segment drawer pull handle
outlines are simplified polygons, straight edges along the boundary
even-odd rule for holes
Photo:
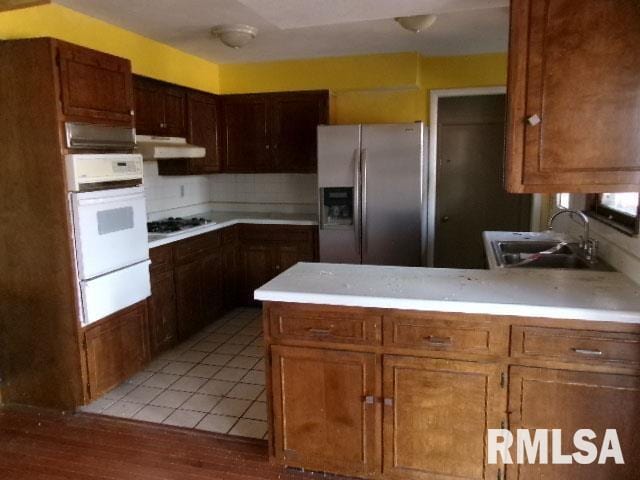
[[[588,349],[572,348],[571,350],[575,353],[580,355],[589,356],[600,356],[604,353],[603,352],[599,350]]]
[[[329,329],[309,328],[308,331],[310,334],[320,336],[327,336],[331,334],[331,330]]]
[[[425,341],[432,345],[437,346],[448,346],[452,345],[452,338],[450,337],[440,337],[429,335],[431,336],[425,337],[424,336],[424,341]]]

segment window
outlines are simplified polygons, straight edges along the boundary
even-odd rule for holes
[[[560,193],[556,194],[556,207],[566,209],[570,208],[570,194],[568,193]]]
[[[639,202],[640,194],[635,192],[627,193],[607,193],[591,195],[589,198],[589,213],[595,217],[616,228],[628,234],[638,234],[640,225],[639,218]]]

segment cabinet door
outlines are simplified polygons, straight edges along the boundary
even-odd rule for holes
[[[317,172],[317,126],[327,122],[328,114],[328,92],[296,92],[292,93],[276,94],[270,97],[270,122],[271,146],[273,153],[275,171],[282,172]]]
[[[275,258],[275,273],[278,274],[286,270],[299,262],[311,262],[314,260],[313,245],[308,243],[291,243],[289,244],[278,244],[275,248],[276,257]]]
[[[218,252],[207,254],[200,262],[201,273],[202,297],[204,313],[201,326],[208,324],[215,320],[221,312],[223,308],[223,284],[222,255]]]
[[[129,60],[77,46],[64,43],[60,43],[58,48],[63,115],[75,120],[95,121],[118,124],[131,125],[133,120],[133,97],[131,64]]]
[[[162,134],[166,136],[186,137],[187,133],[186,122],[186,91],[180,88],[169,86],[162,87],[163,109],[164,119],[162,127]]]
[[[189,92],[187,99],[188,125],[188,141],[193,144],[206,148],[206,156],[201,159],[191,159],[191,173],[214,173],[222,171],[221,166],[219,146],[219,110],[217,97],[213,95],[209,95],[196,92]]]
[[[89,395],[91,399],[96,399],[141,369],[148,360],[149,356],[145,302],[141,302],[102,320],[93,325],[86,328],[84,333],[86,346],[88,380],[89,386]]]
[[[223,101],[225,134],[225,161],[224,170],[228,172],[253,172],[268,171],[271,167],[270,142],[267,135],[267,100],[265,96],[257,95],[226,96]]]
[[[226,245],[223,248],[223,269],[224,275],[223,280],[224,308],[229,309],[233,308],[237,305],[238,297],[238,259],[237,243]]]
[[[636,0],[586,0],[578,2],[571,0],[513,0],[511,6],[511,35],[509,52],[508,115],[506,186],[510,192],[594,192],[638,191],[640,183],[640,51],[640,8]]]
[[[200,264],[200,258],[189,263],[177,266],[175,272],[175,280],[178,332],[178,336],[180,340],[186,339],[191,335],[199,330],[203,324],[203,316],[204,312],[202,288],[202,278]]]
[[[268,243],[248,243],[243,246],[242,253],[242,290],[241,299],[244,304],[255,304],[252,292],[270,280],[275,276],[274,261],[274,247]]]
[[[162,125],[164,121],[163,104],[163,97],[158,84],[148,79],[135,76],[134,81],[135,111],[135,125],[137,134],[146,135],[162,135]]]
[[[164,271],[166,272],[153,273],[151,279],[151,289],[152,295],[148,302],[149,308],[149,325],[151,345],[150,344],[152,356],[174,345],[177,341],[177,319],[175,285],[173,271]]]
[[[573,453],[573,435],[579,429],[592,429],[597,435],[595,442],[600,449],[605,429],[616,429],[620,441],[625,465],[616,465],[610,458],[605,465],[594,464],[588,465],[515,465],[507,468],[508,479],[529,480],[570,480],[587,479],[600,480],[637,478],[640,467],[640,445],[637,432],[640,428],[640,417],[637,412],[640,401],[640,377],[635,376],[520,367],[513,367],[510,373],[509,401],[510,427],[513,432],[517,429],[562,429],[562,453]]]
[[[499,367],[492,364],[394,356],[385,356],[383,360],[383,379],[384,413],[383,434],[384,450],[383,473],[387,478],[407,479],[498,479],[498,465],[487,465],[486,438],[488,428],[501,428],[506,401],[506,391],[501,388],[501,377]]]
[[[368,353],[342,352],[318,349],[272,346],[272,376],[275,452],[277,460],[284,465],[347,475],[373,475],[379,470],[380,440],[380,404],[373,400],[378,394],[376,355]]]

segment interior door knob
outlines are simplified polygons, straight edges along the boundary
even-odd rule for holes
[[[450,218],[448,218],[450,217],[445,215],[441,217],[441,222],[444,223],[448,222]]]

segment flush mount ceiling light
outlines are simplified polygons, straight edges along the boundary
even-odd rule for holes
[[[218,38],[226,45],[232,48],[240,48],[248,44],[251,40],[255,38],[258,32],[257,28],[243,24],[235,24],[231,25],[227,24],[228,25],[219,25],[212,28],[211,33],[213,36]]]
[[[396,17],[394,20],[401,26],[405,29],[413,32],[418,33],[430,27],[434,23],[436,19],[436,15],[429,14],[427,15],[416,15],[412,16]]]

